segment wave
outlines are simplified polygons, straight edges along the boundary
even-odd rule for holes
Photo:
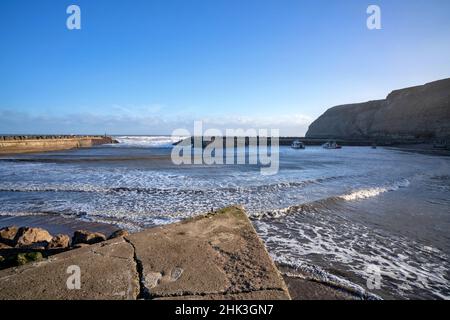
[[[173,146],[173,144],[187,138],[188,137],[182,136],[119,136],[114,138],[120,143],[114,146],[123,147],[128,147],[149,148],[169,148]]]
[[[387,186],[364,189],[351,192],[347,194],[338,197],[347,201],[351,201],[369,198],[375,197],[383,193],[394,191],[399,190],[397,189],[408,187],[410,184],[409,180],[406,179],[399,181]]]
[[[263,212],[256,212],[251,215],[251,218],[257,219],[268,218],[280,218],[289,214],[310,213],[318,212],[324,209],[328,209],[333,206],[334,206],[343,201],[356,201],[375,197],[383,193],[394,191],[410,186],[410,181],[405,179],[382,187],[379,187],[361,189],[337,196],[333,196],[325,198],[302,204],[290,206],[286,208],[276,209]]]
[[[157,187],[132,187],[128,186],[106,187],[96,186],[88,184],[46,185],[48,186],[25,184],[27,185],[6,183],[0,184],[0,192],[70,192],[74,193],[78,192],[103,193],[124,193],[128,192],[152,194],[208,194],[213,191],[220,192],[235,193],[250,192],[254,193],[263,192],[270,192],[294,188],[301,188],[306,187],[312,184],[319,184],[328,181],[332,181],[348,177],[346,176],[334,176],[329,177],[300,181],[283,181],[279,182],[259,185],[253,185],[241,187],[239,186],[219,187],[213,188],[183,189],[176,187],[159,188]]]
[[[273,260],[281,266],[293,270],[284,273],[287,277],[302,278],[300,279],[310,280],[331,286],[354,295],[363,300],[384,300],[379,296],[369,292],[362,287],[348,280],[329,273],[318,266],[297,261],[294,259],[278,255],[271,254]]]

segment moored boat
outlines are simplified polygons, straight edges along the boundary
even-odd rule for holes
[[[340,145],[335,141],[329,141],[322,145],[323,148],[328,149],[340,149],[343,147]]]
[[[291,148],[294,149],[305,149],[305,147],[304,143],[298,140],[296,140],[291,144]]]

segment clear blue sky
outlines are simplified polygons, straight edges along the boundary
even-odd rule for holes
[[[345,0],[133,0],[42,0],[36,1],[0,0],[0,133],[80,133],[157,134],[170,133],[174,128],[191,126],[193,120],[205,120],[210,127],[265,127],[280,128],[283,135],[303,135],[309,122],[334,105],[383,98],[392,90],[450,77],[450,0],[389,0],[383,1]],[[382,14],[382,30],[368,30],[366,26],[366,8],[371,4],[380,5]],[[66,27],[66,9],[71,3],[81,7],[82,30],[69,31]]]

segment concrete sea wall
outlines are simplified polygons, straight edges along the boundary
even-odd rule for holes
[[[173,224],[145,230],[139,233],[124,236],[61,253],[40,261],[0,271],[0,300],[19,299],[83,300],[88,299],[124,299],[165,300],[169,299],[206,300],[241,299],[260,300],[291,299],[285,282],[247,216],[241,207],[230,207],[217,212],[197,217]],[[76,290],[67,285],[71,269],[75,266],[79,271],[80,288]]]
[[[0,154],[7,154],[26,153],[39,152],[52,151],[65,150],[79,148],[87,148],[96,145],[107,144],[116,142],[111,137],[103,136],[0,136]]]

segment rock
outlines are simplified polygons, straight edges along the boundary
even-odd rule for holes
[[[125,230],[121,229],[119,230],[118,230],[112,233],[108,238],[109,239],[107,240],[121,237],[125,237],[129,235],[129,232]]]
[[[79,230],[74,233],[74,235],[72,239],[72,245],[74,245],[82,243],[89,244],[93,244],[104,241],[106,240],[106,236],[101,233],[96,233],[83,230]]]
[[[423,85],[394,91],[388,95],[386,99],[339,106],[331,108],[311,124],[306,134],[306,138],[337,139],[362,139],[396,141],[422,139],[426,141],[436,139],[450,139],[450,78]]]
[[[45,247],[52,239],[52,237],[49,232],[41,228],[22,227],[18,231],[15,237],[14,241],[16,247],[39,246]]]
[[[72,245],[73,250],[74,249],[78,249],[86,247],[89,247],[90,245],[91,244],[81,243],[77,243],[79,244]]]
[[[2,243],[0,243],[0,250],[9,249],[13,248],[12,247],[6,244]]]
[[[14,244],[14,240],[16,236],[18,229],[18,227],[14,226],[10,226],[0,229],[0,243],[2,243],[13,246]]]
[[[70,237],[67,235],[61,234],[57,234],[59,235],[54,236],[47,246],[46,249],[66,248],[68,248],[70,244]]]

